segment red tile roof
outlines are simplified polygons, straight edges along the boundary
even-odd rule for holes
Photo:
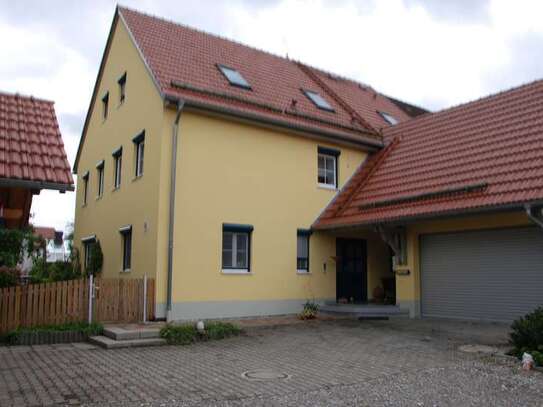
[[[40,236],[44,239],[48,240],[52,240],[55,239],[55,229],[51,227],[47,227],[35,226],[33,227],[34,231],[34,235],[39,236]]]
[[[164,95],[183,98],[189,104],[203,104],[232,109],[238,112],[254,115],[262,119],[279,119],[291,125],[336,132],[353,141],[370,140],[380,146],[381,138],[378,130],[388,125],[376,110],[382,110],[394,116],[400,121],[408,120],[410,116],[389,99],[366,86],[239,43],[128,9],[120,7],[119,12],[126,23]],[[216,65],[221,64],[238,70],[251,86],[251,90],[231,86]],[[312,90],[321,94],[336,111],[329,112],[318,108],[303,94],[302,89]],[[291,103],[295,99],[295,108]]]
[[[543,79],[505,92],[435,113],[423,115],[404,123],[386,128],[383,133],[388,147],[372,157],[360,167],[350,181],[320,216],[314,226],[320,228],[398,221],[410,218],[511,206],[543,200]]]
[[[73,190],[73,181],[52,102],[15,94],[0,93],[0,185],[5,182],[25,184],[30,181],[34,184],[34,188],[48,188],[66,190]]]

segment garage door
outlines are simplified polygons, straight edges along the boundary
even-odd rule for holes
[[[425,235],[421,236],[421,312],[423,317],[437,317],[499,321],[510,321],[531,311],[538,306],[543,305],[543,229],[521,228],[443,234]]]

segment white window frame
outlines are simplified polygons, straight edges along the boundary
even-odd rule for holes
[[[317,162],[318,172],[317,176],[318,186],[329,189],[337,189],[338,185],[337,184],[338,175],[337,172],[338,158],[336,155],[323,153],[318,153],[318,164]],[[333,163],[333,183],[325,183],[327,182],[322,183],[319,179],[320,177],[319,173],[321,169],[319,164],[321,157],[324,163],[325,181],[327,177],[326,174],[327,170],[326,161],[331,159]]]
[[[114,188],[116,189],[120,188],[121,184],[122,164],[122,149],[121,152],[114,156]]]
[[[109,113],[109,92],[106,92],[102,98],[102,116],[104,122],[107,118]]]
[[[309,274],[310,272],[310,237],[311,233],[310,231],[302,230],[298,230],[296,240],[296,265],[297,273],[300,274]],[[307,245],[307,269],[302,269],[298,268],[299,251],[298,253],[299,245],[298,247],[299,238],[305,238]]]
[[[145,145],[145,141],[144,139],[136,143],[136,177],[139,177],[143,175],[144,167],[144,159]]]
[[[89,176],[89,172],[87,171],[83,176],[82,178],[83,182],[83,205],[84,207],[87,203],[88,197],[88,190]]]
[[[250,232],[236,232],[225,230],[227,231],[223,231],[223,245],[222,252],[224,250],[224,242],[225,234],[230,234],[232,247],[231,252],[231,261],[232,267],[224,267],[224,263],[222,266],[222,273],[241,273],[245,274],[249,272],[249,252],[250,248],[249,246]],[[238,252],[237,248],[238,236],[244,236],[246,239],[245,261],[246,267],[238,267],[237,262],[237,256]],[[221,251],[221,260],[222,258],[222,253]]]
[[[132,226],[123,227],[118,230],[121,235],[122,251],[122,257],[121,262],[122,260],[121,271],[124,272],[130,272],[132,268],[133,239]],[[129,267],[125,267],[126,262],[127,258],[127,241],[130,247],[130,252],[128,257]]]

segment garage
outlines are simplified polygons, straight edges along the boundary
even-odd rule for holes
[[[423,317],[435,317],[509,322],[543,304],[543,230],[535,227],[517,228],[423,235],[420,240],[421,250],[421,313]]]

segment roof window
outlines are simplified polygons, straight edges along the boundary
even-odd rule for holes
[[[251,87],[242,75],[236,70],[232,68],[222,65],[218,64],[217,66],[221,73],[226,77],[230,84],[230,85],[240,87],[246,89],[251,89]]]
[[[330,112],[334,112],[334,110],[331,106],[319,93],[312,91],[306,90],[302,90],[305,95],[319,108]]]
[[[398,120],[393,116],[385,112],[379,111],[378,112],[387,123],[391,125],[394,125],[398,123]]]

